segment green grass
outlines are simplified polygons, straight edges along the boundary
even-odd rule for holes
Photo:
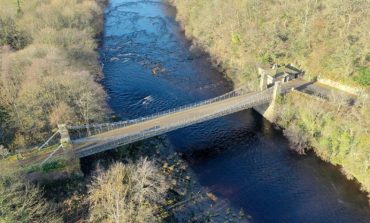
[[[54,161],[44,163],[46,164],[40,165],[34,165],[26,169],[26,173],[31,173],[36,172],[47,173],[64,169],[67,165],[67,164],[65,161],[61,160],[56,160]]]
[[[47,147],[41,150],[39,150],[36,148],[29,150],[25,152],[12,155],[0,160],[0,176],[6,176],[13,175],[16,173],[28,173],[36,171],[40,171],[45,172],[54,169],[62,168],[62,165],[66,165],[64,161],[57,161],[60,163],[56,165],[56,163],[44,166],[41,167],[39,163],[43,161],[38,161],[37,157],[44,157],[48,154],[56,149],[59,145],[55,145]],[[30,160],[26,165],[20,166],[20,161],[25,161]]]
[[[358,68],[357,73],[358,73],[357,76],[354,77],[354,80],[361,85],[365,87],[369,87],[370,85],[370,68],[362,66]]]

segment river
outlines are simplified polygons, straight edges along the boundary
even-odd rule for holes
[[[358,184],[346,180],[337,168],[323,162],[313,155],[299,156],[289,151],[288,141],[278,129],[252,110],[242,112],[175,131],[166,135],[175,149],[183,154],[183,158],[188,162],[201,185],[220,197],[227,200],[234,208],[243,209],[253,217],[251,222],[370,222],[370,213],[365,195],[360,192]],[[114,113],[121,119],[131,119],[217,96],[232,90],[232,83],[213,67],[205,54],[196,49],[192,49],[175,19],[175,9],[158,0],[147,1],[123,0],[111,0],[106,10],[105,29],[100,50],[101,60],[105,77],[102,82],[109,96],[109,105]]]

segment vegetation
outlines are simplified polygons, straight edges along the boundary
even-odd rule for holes
[[[311,77],[318,76],[370,91],[370,47],[368,27],[370,27],[370,6],[367,0],[348,1],[327,0],[254,1],[240,0],[227,1],[217,0],[212,1],[200,0],[168,0],[176,6],[178,13],[178,18],[182,24],[188,37],[194,39],[194,43],[209,52],[217,64],[221,66],[232,79],[236,82],[242,81],[252,88],[256,89],[259,80],[257,67],[262,64],[288,64],[292,63],[306,71],[306,76]],[[321,102],[298,94],[292,94],[281,100],[277,109],[277,122],[285,128],[284,134],[290,139],[293,148],[303,155],[308,148],[313,148],[320,157],[336,165],[341,165],[347,176],[356,178],[363,185],[364,189],[370,192],[370,147],[369,130],[370,118],[369,100],[364,100],[356,106],[350,107],[344,106],[339,99],[330,104]]]
[[[89,123],[103,121],[107,112],[104,91],[97,81],[102,77],[96,51],[97,44],[95,37],[100,33],[102,25],[102,7],[106,0],[26,0],[0,0],[0,143],[13,151],[32,145],[46,138],[58,123]],[[336,2],[332,1],[306,0],[302,8],[302,1],[255,1],[235,0],[231,2],[218,0],[213,1],[199,0],[171,0],[178,6],[179,15],[189,35],[214,56],[216,62],[222,65],[235,80],[247,82],[253,89],[257,82],[256,64],[269,63],[295,63],[312,74],[334,79],[352,85],[370,88],[369,74],[370,52],[367,29],[370,25],[369,7],[366,0]],[[115,163],[106,171],[99,170],[86,190],[85,184],[61,190],[73,193],[71,197],[58,204],[65,214],[65,221],[73,208],[78,209],[75,213],[89,216],[73,216],[80,220],[85,217],[92,222],[153,222],[161,220],[158,214],[163,203],[173,209],[196,202],[190,187],[193,183],[183,163],[175,159],[170,162],[157,157],[156,162],[163,166],[159,167],[152,161],[141,158],[135,163],[128,161],[144,154],[132,154],[135,148],[121,152],[128,164]],[[277,122],[286,128],[285,133],[301,154],[311,145],[323,159],[342,166],[347,174],[359,180],[366,190],[370,191],[369,123],[370,109],[365,103],[358,107],[345,107],[340,104],[326,104],[310,99],[302,100],[300,96],[292,94],[280,100]],[[34,158],[54,148],[49,148],[45,151],[27,150],[12,156],[4,146],[0,145],[0,153],[2,170],[0,180],[0,222],[62,222],[53,205],[45,199],[40,188],[28,182],[21,181],[22,177],[13,174],[16,169],[29,165],[24,171],[50,174],[57,170],[72,167],[64,160],[56,160],[40,165],[25,162],[26,157]],[[312,111],[306,110],[307,100],[319,109]],[[216,203],[218,197],[208,192],[207,196]],[[166,200],[169,189],[177,196]],[[170,181],[164,178],[165,174],[176,176]],[[194,215],[190,221],[200,219]],[[23,160],[22,167],[17,160]],[[232,215],[229,209],[226,214]]]
[[[52,204],[51,204],[44,199],[41,190],[37,187],[31,184],[22,182],[19,178],[15,177],[9,178],[0,178],[0,222],[19,222],[23,223],[34,222],[62,222],[61,219],[55,211],[55,209]]]
[[[91,205],[90,210],[90,222],[114,222],[118,223],[123,222],[133,222],[137,223],[152,222],[156,221],[155,213],[158,209],[158,203],[164,199],[167,187],[163,176],[153,162],[146,159],[140,159],[137,164],[127,164],[117,163],[111,166],[108,171],[98,173],[90,187],[89,192],[89,200]]]
[[[41,165],[38,163],[35,165],[28,167],[26,170],[27,173],[37,172],[44,173],[48,173],[54,171],[61,171],[65,169],[69,163],[65,160],[53,160],[55,161],[47,162]]]
[[[348,85],[370,87],[369,77],[370,55],[370,47],[368,27],[370,27],[370,6],[368,0],[360,0],[352,1],[348,0],[340,1],[307,0],[301,1],[296,0],[258,1],[236,0],[230,1],[216,0],[212,1],[204,0],[170,0],[176,7],[178,11],[178,18],[181,22],[187,35],[212,55],[217,63],[221,65],[233,79],[245,82],[256,88],[258,79],[256,68],[258,64],[269,63],[288,64],[292,63],[300,67],[312,76],[320,75],[322,77],[342,82]]]
[[[102,8],[105,0],[68,1],[48,0],[43,1],[33,0],[22,1],[6,0],[0,0],[0,69],[0,144],[4,144],[13,151],[36,143],[48,137],[51,131],[59,123],[88,123],[102,121],[105,117],[107,111],[105,100],[106,96],[101,86],[96,82],[101,76],[96,50],[97,44],[94,38],[101,32],[102,22]]]
[[[17,175],[9,176],[0,176],[0,222],[73,222],[85,220],[92,222],[136,222],[134,223],[161,221],[161,206],[164,202],[167,194],[167,190],[170,184],[165,178],[164,172],[152,161],[142,158],[134,163],[130,162],[129,164],[117,163],[110,165],[108,170],[97,169],[95,177],[68,179],[63,183],[62,181],[50,181],[49,189],[45,190],[50,194],[45,197],[42,189],[27,181],[23,181],[26,177]],[[62,168],[61,162],[51,162],[30,171],[36,171],[48,173],[56,168]],[[46,198],[55,202],[48,201]]]
[[[337,103],[329,103],[325,101],[316,100],[310,97],[305,97],[296,93],[292,93],[281,100],[276,110],[278,119],[277,122],[282,126],[286,128],[284,132],[292,142],[295,149],[298,148],[300,152],[308,148],[308,144],[312,146],[317,154],[323,159],[336,165],[340,165],[345,173],[350,178],[356,178],[362,185],[365,190],[370,191],[370,140],[369,136],[370,126],[370,106],[367,104],[360,109],[353,107],[342,106]],[[306,109],[308,104],[317,109]]]

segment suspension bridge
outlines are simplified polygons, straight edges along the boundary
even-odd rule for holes
[[[245,87],[242,87],[223,95],[207,100],[173,109],[171,110],[132,120],[109,123],[74,126],[68,125],[59,125],[59,131],[50,138],[55,137],[59,132],[60,138],[60,145],[57,150],[63,149],[73,151],[76,157],[80,158],[85,157],[145,139],[209,120],[224,116],[257,106],[269,103],[274,100],[277,95],[286,93],[293,88],[298,88],[307,84],[307,82],[297,79],[284,83],[276,82],[274,86],[269,88],[263,87],[260,91],[252,92],[248,92]],[[41,149],[49,143],[51,138],[39,148]],[[51,156],[55,154],[55,150]]]

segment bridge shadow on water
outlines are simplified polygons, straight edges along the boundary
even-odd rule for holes
[[[196,126],[189,127],[169,134],[172,141],[176,141],[173,143],[178,146],[177,151],[183,152],[183,158],[191,163],[198,162],[202,162],[202,160],[206,160],[213,156],[217,156],[228,151],[233,149],[237,149],[236,146],[243,142],[246,147],[251,147],[257,143],[258,143],[258,135],[256,132],[250,131],[250,126],[256,124],[255,121],[259,122],[258,119],[253,119],[253,121],[240,128],[230,129],[223,129],[216,127],[213,131],[208,127],[218,123],[222,124],[228,117],[224,117],[223,120],[215,120],[207,122],[203,124]],[[196,135],[193,139],[192,143],[188,143],[187,147],[185,149],[182,143],[180,146],[179,138],[185,138],[182,136],[189,134],[191,131],[190,135],[195,134],[197,128],[201,128],[207,129],[210,134],[201,140],[197,142]],[[255,113],[251,112],[257,117],[259,116]],[[229,115],[232,116],[237,116],[241,114],[237,114],[235,115]],[[201,135],[203,133],[198,133]],[[192,136],[189,136],[190,139]]]

